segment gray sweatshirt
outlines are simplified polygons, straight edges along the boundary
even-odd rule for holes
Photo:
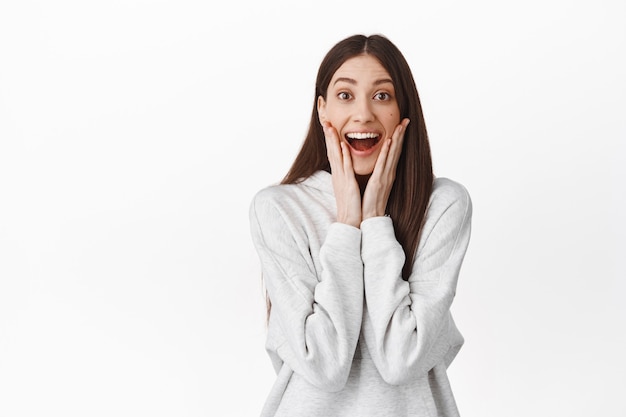
[[[410,279],[406,282],[400,276],[406,255],[394,236],[393,222],[390,217],[376,217],[364,220],[359,228],[336,222],[336,205],[330,173],[320,171],[298,184],[270,186],[257,193],[250,207],[251,234],[260,259],[263,279],[272,305],[269,320],[266,347],[277,376],[262,412],[261,417],[309,417],[459,416],[446,371],[464,341],[450,314],[459,272],[470,239],[471,201],[465,187],[448,179],[436,178]]]

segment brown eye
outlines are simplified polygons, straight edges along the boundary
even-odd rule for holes
[[[388,100],[391,98],[390,94],[389,94],[385,92],[380,92],[375,95],[375,99],[377,100],[384,101]]]
[[[348,100],[350,98],[350,94],[346,92],[341,92],[336,96],[341,100]]]

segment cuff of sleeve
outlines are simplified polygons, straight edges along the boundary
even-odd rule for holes
[[[340,251],[355,251],[360,252],[361,240],[362,233],[360,229],[353,226],[337,222],[331,224],[328,230],[325,242],[325,246],[330,246]]]
[[[390,216],[381,216],[379,217],[372,217],[365,220],[361,223],[362,243],[362,250],[363,254],[369,253],[371,251],[381,251],[381,245],[398,245],[393,226],[393,222]]]

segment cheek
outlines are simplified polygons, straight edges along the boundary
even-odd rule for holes
[[[344,111],[343,113],[341,108],[336,108],[333,106],[328,106],[327,108],[326,115],[330,122],[334,121],[338,123],[344,120],[345,116]]]
[[[387,122],[388,128],[392,132],[400,122],[400,117],[399,112],[397,112],[393,111],[388,114]]]
[[[337,111],[335,111],[330,113],[329,114],[329,118],[338,122],[339,120],[340,122],[343,118],[341,113]]]

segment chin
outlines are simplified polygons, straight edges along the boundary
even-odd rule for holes
[[[364,160],[358,161],[353,158],[353,169],[355,174],[363,176],[371,175],[373,172],[378,154],[376,154],[370,161]]]
[[[373,171],[373,166],[371,167],[354,167],[354,171],[356,175],[363,176],[371,175]]]

